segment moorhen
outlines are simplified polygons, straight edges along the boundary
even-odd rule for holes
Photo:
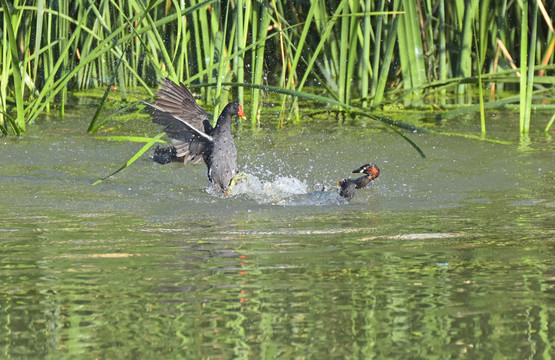
[[[365,187],[373,180],[379,176],[380,171],[378,167],[373,163],[369,163],[364,165],[357,169],[352,172],[355,173],[364,173],[365,175],[360,177],[356,179],[345,179],[337,183],[340,187],[339,191],[339,195],[347,200],[350,200],[354,197],[356,189],[360,189]]]
[[[172,145],[164,148],[157,146],[152,157],[153,161],[160,164],[166,164],[172,162],[183,162],[185,158],[181,157],[177,157],[177,149]]]
[[[245,119],[241,105],[235,102],[231,102],[226,105],[218,119],[215,128],[209,122],[210,117],[196,102],[192,94],[183,83],[177,84],[168,79],[164,79],[160,82],[161,88],[156,92],[157,98],[154,104],[144,102],[147,106],[147,111],[152,115],[152,122],[165,126],[164,130],[175,148],[175,154],[170,154],[170,159],[174,157],[183,158],[184,164],[192,161],[195,165],[204,161],[208,169],[208,178],[213,187],[226,193],[232,180],[238,173],[236,161],[237,154],[231,127],[231,119],[235,115]],[[161,149],[158,154],[163,154],[165,149]]]

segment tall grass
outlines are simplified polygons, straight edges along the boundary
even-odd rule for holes
[[[311,93],[336,100],[335,109],[346,113],[364,112],[391,103],[401,102],[406,106],[434,106],[439,109],[467,107],[479,100],[485,102],[481,108],[486,109],[511,103],[521,104],[521,133],[529,132],[532,108],[551,100],[549,91],[555,82],[553,58],[554,36],[549,14],[555,10],[555,1],[401,0],[352,1],[342,0],[295,2],[279,0],[205,0],[179,1],[145,0],[53,1],[37,0],[33,2],[0,0],[0,24],[2,44],[0,54],[0,132],[22,134],[27,124],[52,108],[63,114],[69,91],[96,87],[117,88],[123,99],[128,98],[128,88],[142,87],[151,93],[157,79],[167,76],[196,87],[203,99],[217,111],[229,98],[236,98],[250,109],[252,125],[265,121],[259,114],[271,85],[290,91],[281,94],[281,114],[275,125],[282,126],[292,119],[300,122],[297,94]],[[100,109],[88,128],[91,133],[102,127]],[[520,95],[503,99],[500,94],[512,92]],[[490,98],[485,100],[483,88],[490,88]],[[485,132],[485,119],[480,125]]]
[[[532,96],[532,90],[534,78],[535,57],[535,53],[534,49],[536,45],[537,29],[535,25],[537,20],[538,2],[535,0],[532,19],[532,24],[530,32],[530,39],[528,43],[528,35],[523,30],[521,38],[521,80],[520,84],[521,88],[520,97],[520,132],[525,135],[529,133],[531,112]],[[523,20],[523,27],[528,30],[528,1],[523,1],[523,10],[522,14]]]

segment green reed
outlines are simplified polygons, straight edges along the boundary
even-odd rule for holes
[[[549,13],[555,6],[554,1],[435,0],[431,1],[396,0],[358,1],[339,0],[302,2],[275,0],[259,0],[170,2],[161,0],[37,1],[32,2],[0,0],[0,25],[2,44],[0,52],[0,132],[21,134],[40,113],[55,109],[63,115],[71,90],[105,87],[105,97],[89,127],[90,132],[98,131],[105,123],[100,114],[105,101],[115,91],[126,101],[131,88],[141,87],[151,93],[158,79],[166,76],[198,87],[202,99],[217,111],[231,95],[249,108],[253,126],[265,121],[260,115],[267,86],[275,86],[302,94],[307,84],[319,94],[338,101],[335,109],[347,113],[357,109],[373,109],[391,103],[402,103],[406,106],[435,106],[445,116],[472,109],[476,100],[484,103],[479,109],[490,109],[508,104],[520,104],[522,133],[528,133],[530,126],[531,110],[549,99],[549,90],[555,82],[555,68],[552,55],[554,36]],[[275,123],[283,127],[289,119],[299,122],[298,96],[281,93],[281,117]],[[222,87],[224,83],[250,84],[247,91],[241,86]],[[519,95],[499,99],[500,92]],[[485,133],[485,118],[482,114],[481,127]],[[448,98],[449,94],[456,94],[455,101]]]
[[[427,75],[424,62],[423,47],[420,24],[418,23],[419,17],[418,9],[415,2],[410,0],[396,0],[401,1],[405,14],[400,17],[398,36],[399,56],[403,73],[403,87],[406,89],[417,88],[426,82]],[[417,91],[415,95],[421,95]]]
[[[536,25],[538,9],[538,2],[534,1],[534,6],[530,33],[529,48],[528,45],[528,36],[523,30],[521,38],[521,66],[520,101],[520,132],[525,135],[529,133],[530,125],[533,81],[534,82],[535,53],[534,49],[536,45],[537,29]],[[522,15],[523,21],[523,28],[528,30],[528,1],[523,1],[523,11]]]

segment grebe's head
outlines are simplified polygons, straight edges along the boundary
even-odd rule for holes
[[[357,169],[352,172],[355,173],[363,173],[369,175],[372,180],[378,177],[380,172],[379,168],[373,163],[369,163],[364,165]]]

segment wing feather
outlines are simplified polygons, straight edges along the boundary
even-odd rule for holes
[[[177,84],[168,79],[164,79],[160,82],[161,88],[156,92],[157,98],[154,104],[143,102],[147,107],[147,111],[151,114],[153,122],[164,126],[164,130],[176,148],[178,157],[187,156],[187,159],[196,163],[201,162],[204,151],[208,148],[207,144],[213,141],[212,137],[204,131],[210,130],[205,125],[206,121],[209,123],[210,116],[199,106],[191,93],[183,83]]]

